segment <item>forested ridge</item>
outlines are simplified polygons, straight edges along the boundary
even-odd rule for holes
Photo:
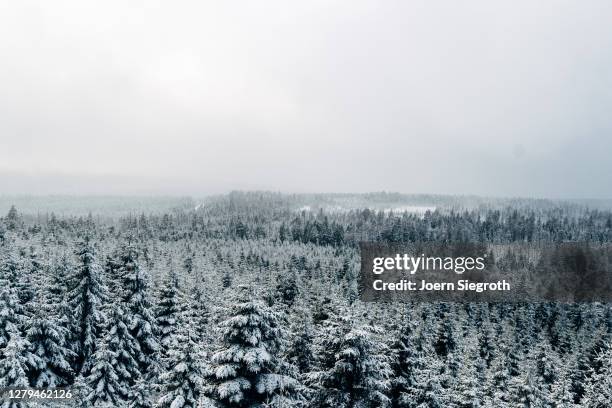
[[[385,194],[288,196],[277,193],[235,193],[210,199],[190,209],[183,206],[162,212],[112,216],[89,215],[23,214],[14,206],[0,221],[0,387],[69,387],[74,390],[73,406],[86,407],[422,407],[612,407],[612,309],[609,304],[513,303],[363,303],[358,298],[359,241],[410,242],[476,242],[486,244],[583,242],[612,243],[612,211],[578,204],[537,200],[514,200],[417,196],[406,205],[433,208],[425,211],[393,211],[388,208],[405,206],[406,196]],[[2,407],[28,406],[23,402],[11,402]],[[524,267],[504,259],[496,260],[512,267]]]

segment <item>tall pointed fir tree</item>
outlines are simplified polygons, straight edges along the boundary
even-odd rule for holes
[[[27,334],[32,354],[38,358],[39,362],[38,366],[29,373],[32,385],[36,387],[47,388],[52,388],[64,386],[71,383],[74,375],[70,362],[76,356],[67,343],[69,333],[68,329],[64,327],[53,312],[47,307],[40,305],[39,313],[35,316]]]
[[[557,376],[555,381],[552,385],[550,395],[552,396],[551,407],[556,408],[575,408],[578,406],[575,402],[575,397],[573,393],[573,388],[572,379],[570,374],[575,368],[576,361],[573,357],[570,361],[564,361],[557,371]],[[609,399],[612,399],[611,395]]]
[[[165,372],[160,376],[161,396],[157,403],[157,407],[162,408],[199,408],[205,372],[205,368],[203,362],[205,357],[201,349],[201,346],[194,341],[194,336],[184,330],[180,330],[178,334],[173,337],[168,353]]]
[[[109,319],[109,327],[106,336],[106,341],[109,347],[116,355],[113,365],[117,375],[117,382],[121,384],[122,388],[128,389],[136,383],[141,377],[138,359],[141,354],[140,346],[138,342],[132,335],[129,329],[129,317],[125,312],[125,307],[121,304],[114,304],[110,313]],[[126,398],[127,394],[121,396],[121,398]]]
[[[588,408],[602,408],[609,407],[612,400],[612,341],[608,341],[607,345],[603,349],[598,355],[596,359],[599,364],[597,369],[592,369],[589,381],[585,387],[585,393],[582,405]]]
[[[151,366],[155,364],[156,353],[159,349],[159,343],[157,338],[158,330],[151,299],[150,286],[150,276],[146,269],[142,267],[139,261],[139,254],[134,244],[128,243],[120,251],[119,258],[116,262],[117,274],[121,282],[119,297],[124,305],[125,323],[129,330],[129,334],[134,338],[137,343],[138,354],[134,356],[142,373],[148,373]]]
[[[109,333],[107,336],[98,342],[95,353],[91,356],[89,374],[83,379],[87,387],[83,387],[87,394],[85,399],[91,406],[112,407],[123,407],[129,391],[128,387],[122,380],[117,370],[117,360],[119,352],[111,349],[109,345]]]
[[[228,407],[252,407],[267,403],[277,406],[287,402],[298,385],[295,379],[284,374],[284,363],[279,356],[281,337],[281,330],[273,310],[263,302],[252,298],[248,287],[240,286],[237,301],[230,306],[229,318],[221,323],[220,332],[222,339],[222,347],[211,357],[211,366],[208,372],[205,393],[210,399],[216,401],[219,406]]]
[[[321,340],[318,346],[320,368],[309,376],[310,381],[317,390],[317,395],[315,399],[317,406],[324,408],[329,407],[347,408],[358,407],[385,407],[390,406],[391,401],[387,394],[390,387],[389,378],[392,373],[388,360],[388,353],[383,343],[378,339],[378,329],[367,325],[354,327],[349,319],[337,316],[324,333],[321,333]]]
[[[401,400],[401,407],[424,407],[439,408],[446,407],[448,404],[446,391],[442,385],[443,376],[442,375],[443,363],[436,354],[434,346],[437,334],[436,321],[432,316],[425,317],[412,343],[414,350],[411,354],[410,382],[407,384],[406,393]]]
[[[484,390],[485,369],[486,365],[479,357],[478,340],[475,333],[469,333],[462,340],[460,345],[459,362],[459,369],[453,383],[451,395],[452,403],[456,404],[458,408],[478,408],[482,406]]]
[[[71,364],[75,359],[76,355],[70,346],[69,313],[67,305],[64,299],[66,294],[66,275],[69,269],[66,259],[62,258],[58,264],[49,264],[37,279],[39,285],[44,285],[48,290],[38,287],[32,303],[33,316],[27,332],[27,338],[30,344],[30,351],[38,358],[40,365],[30,370],[29,376],[31,384],[36,387],[51,388],[65,386],[72,383],[74,374]]]
[[[416,323],[410,320],[402,320],[401,327],[397,334],[397,338],[391,346],[392,364],[393,375],[391,381],[390,395],[393,406],[400,407],[408,407],[412,399],[412,388],[415,383],[414,371],[416,360],[419,358],[415,340],[417,327]]]
[[[19,333],[10,329],[10,338],[6,346],[0,349],[0,387],[8,387],[20,389],[29,387],[27,373],[29,365],[25,353],[28,347],[27,341],[21,337]],[[1,408],[17,408],[26,407],[30,404],[21,400],[3,400]]]
[[[67,295],[67,302],[73,313],[73,331],[75,350],[78,356],[76,363],[76,371],[79,372],[83,370],[87,371],[91,358],[95,351],[97,341],[102,335],[105,317],[103,311],[103,306],[107,299],[107,290],[104,282],[103,271],[97,261],[94,249],[89,239],[87,238],[79,243],[76,253],[79,259],[79,263],[70,278],[70,289]]]
[[[127,408],[153,408],[153,401],[151,400],[151,396],[153,387],[149,382],[141,378],[136,383],[131,389],[128,396],[128,401]]]
[[[21,303],[25,308],[26,313],[28,316],[32,316],[36,313],[37,305],[34,301],[36,293],[40,291],[39,286],[44,278],[43,273],[45,266],[34,248],[30,246],[29,253],[25,249],[21,251],[22,255],[22,272],[16,284],[17,293]]]
[[[21,334],[19,326],[23,324],[20,312],[21,307],[16,296],[11,288],[5,287],[0,294],[0,387],[9,387],[24,388],[29,386],[27,374],[32,368],[40,366],[40,362],[37,357],[29,352],[29,343]],[[5,400],[2,404],[2,408],[15,408],[26,407],[26,404],[18,400]]]
[[[8,230],[15,230],[19,228],[21,224],[21,218],[15,206],[13,205],[12,204],[7,215],[5,219],[5,224]]]
[[[593,372],[597,372],[601,369],[601,364],[597,358],[605,348],[607,341],[607,333],[602,328],[596,329],[595,326],[587,329],[584,324],[577,336],[580,350],[577,356],[576,368],[571,373],[573,385],[572,389],[577,402],[581,402],[585,392],[585,386],[589,383],[589,379]]]
[[[204,292],[200,286],[201,278],[198,278],[199,273],[196,273],[197,282],[194,282],[194,285],[190,295],[189,312],[189,319],[191,330],[188,332],[195,337],[194,338],[198,342],[205,344],[210,344],[212,337],[209,328],[210,315],[207,304],[209,303]]]
[[[159,341],[162,353],[165,355],[170,348],[176,330],[184,321],[184,317],[185,307],[183,294],[179,286],[178,277],[172,269],[169,274],[165,277],[159,290],[158,299],[156,310],[156,322],[159,332]]]
[[[314,341],[313,336],[313,329],[309,321],[305,320],[298,323],[294,328],[292,336],[292,340],[287,350],[287,356],[288,362],[294,366],[302,376],[311,370],[315,360],[315,358],[312,350]]]
[[[11,241],[3,246],[0,252],[0,284],[4,287],[16,288],[19,279],[21,275],[22,263]],[[16,291],[14,295],[17,295]]]

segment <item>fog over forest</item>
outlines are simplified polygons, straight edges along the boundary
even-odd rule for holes
[[[521,0],[506,4],[481,0],[458,2],[346,0],[296,2],[273,0],[264,7],[256,3],[109,1],[99,4],[71,0],[59,2],[34,1],[6,2],[0,11],[0,112],[0,193],[24,194],[205,195],[241,190],[338,193],[379,191],[554,198],[611,198],[612,172],[610,107],[612,103],[612,11],[607,0],[583,2],[546,0],[536,2]]]

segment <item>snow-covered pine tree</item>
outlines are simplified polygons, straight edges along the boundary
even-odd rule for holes
[[[230,287],[232,283],[232,279],[231,276],[227,270],[223,275],[222,278],[222,287],[224,288],[228,288]]]
[[[300,373],[304,374],[310,371],[314,362],[314,356],[312,348],[314,342],[312,328],[308,321],[302,321],[295,329],[291,343],[288,348],[287,353],[287,358],[289,363],[293,364]]]
[[[276,287],[277,295],[281,301],[289,307],[291,307],[296,299],[299,293],[299,287],[298,287],[296,274],[294,270],[289,271],[285,271],[281,273],[278,279],[278,283]]]
[[[548,407],[552,405],[546,390],[542,388],[542,383],[531,363],[526,363],[522,369],[519,376],[512,378],[511,385],[507,391],[509,397],[511,402],[509,407],[525,408],[540,407]],[[493,399],[500,406],[505,406],[506,400],[505,398]],[[503,390],[498,390],[497,395],[501,395]]]
[[[5,221],[6,228],[9,230],[16,230],[21,224],[21,218],[15,206],[11,204],[11,206],[4,221]]]
[[[189,333],[194,336],[195,341],[205,344],[211,344],[211,334],[209,329],[210,325],[209,322],[210,318],[207,298],[205,298],[204,293],[199,283],[194,283],[194,285],[190,295],[189,314],[190,329]]]
[[[443,320],[438,329],[438,335],[434,346],[437,354],[444,357],[455,350],[456,346],[457,331],[455,325],[456,324],[455,320],[457,316],[450,317],[447,311],[442,316]]]
[[[152,386],[149,382],[141,378],[136,383],[131,389],[128,396],[128,408],[153,408],[153,402],[151,399]]]
[[[604,408],[609,407],[612,400],[612,341],[608,341],[607,344],[597,357],[600,369],[598,370],[593,369],[590,379],[585,388],[585,392],[582,405],[587,408]]]
[[[21,273],[22,263],[12,243],[6,243],[0,252],[0,284],[4,287],[8,287],[15,288]]]
[[[172,269],[169,274],[164,279],[158,295],[158,301],[156,309],[156,323],[159,330],[159,340],[162,352],[166,353],[169,349],[172,343],[174,334],[184,321],[184,315],[185,307],[183,294],[179,287],[178,277]]]
[[[479,326],[479,344],[480,356],[486,363],[487,367],[490,367],[495,354],[495,337],[490,319],[486,318],[481,323]]]
[[[30,345],[26,338],[22,336],[21,328],[26,326],[25,318],[23,314],[23,306],[20,304],[13,288],[5,287],[0,294],[0,383],[2,387],[10,387],[29,386],[28,375],[31,371],[41,368],[42,362],[38,357],[30,352]]]
[[[194,269],[195,257],[195,252],[187,251],[189,252],[188,254],[185,258],[183,264],[183,266],[188,276],[189,274],[190,276]]]
[[[504,336],[499,336],[497,340],[498,344],[486,376],[486,393],[485,400],[491,402],[493,407],[506,408],[513,408],[518,395],[517,388],[521,384],[511,374],[513,367],[509,356],[511,347]],[[525,373],[525,384],[522,385],[524,389],[531,384],[533,377],[532,373]]]
[[[0,293],[0,350],[7,346],[12,336],[16,333],[20,334],[20,329],[24,323],[23,308],[20,304],[13,288],[9,286],[3,286],[3,287]]]
[[[141,377],[138,358],[141,354],[140,345],[132,335],[129,329],[129,315],[125,313],[124,305],[115,303],[111,307],[108,330],[106,334],[106,342],[109,348],[116,354],[113,365],[117,376],[116,381],[124,388],[128,389],[136,383]]]
[[[30,352],[37,357],[40,365],[30,369],[29,376],[32,386],[52,388],[64,386],[72,383],[75,374],[70,364],[77,358],[69,343],[71,334],[69,328],[69,311],[64,299],[66,292],[66,284],[65,280],[68,269],[64,257],[64,262],[44,268],[45,273],[41,272],[37,280],[37,290],[35,298],[30,302],[33,313],[26,336],[30,344]],[[46,286],[50,290],[43,290]]]
[[[25,313],[29,316],[33,316],[36,312],[37,305],[34,301],[37,292],[41,292],[38,287],[42,282],[43,278],[42,274],[44,266],[34,247],[30,247],[29,252],[25,249],[21,251],[22,255],[22,263],[21,261],[22,269],[19,278],[15,285],[18,297],[25,309]]]
[[[73,378],[74,373],[69,362],[75,357],[74,352],[70,348],[67,342],[69,331],[59,323],[55,315],[52,314],[48,307],[44,307],[40,305],[40,311],[34,318],[28,331],[27,335],[30,345],[31,353],[38,357],[40,364],[29,373],[33,387],[50,388],[60,387],[71,383]]]
[[[521,361],[521,367],[514,373],[512,363],[509,368],[509,374],[513,377],[510,382],[509,388],[512,394],[513,400],[516,403],[526,407],[537,406],[537,404],[548,406],[559,397],[554,395],[551,388],[558,376],[558,370],[562,367],[562,363],[556,352],[552,349],[546,333],[540,332],[538,343],[530,351],[528,358]],[[509,352],[505,359],[510,363],[514,353]],[[512,349],[515,344],[510,344],[508,348]]]
[[[437,336],[436,324],[433,318],[431,317],[425,319],[419,330],[414,344],[416,351],[413,361],[412,374],[412,381],[409,385],[408,389],[409,393],[402,398],[403,407],[424,407],[439,408],[446,407],[449,403],[446,399],[447,394],[441,382],[446,379],[442,372],[444,367],[443,361],[438,358],[434,346]]]
[[[27,359],[27,352],[28,344],[26,340],[22,338],[16,327],[12,326],[8,330],[9,338],[8,342],[4,347],[0,348],[0,387],[29,388],[29,384],[27,375],[28,367],[34,364]],[[29,405],[26,401],[18,400],[4,400],[0,406],[3,408],[25,408]]]
[[[116,263],[117,267],[117,274],[121,282],[121,292],[119,296],[124,306],[124,321],[129,330],[130,335],[136,340],[138,347],[138,353],[134,356],[142,373],[146,373],[148,369],[154,362],[156,353],[159,349],[159,343],[157,338],[158,330],[151,299],[150,288],[150,277],[147,271],[143,268],[138,260],[139,256],[136,248],[133,244],[129,243],[120,250],[120,256]]]
[[[456,404],[457,408],[478,408],[482,406],[483,396],[483,389],[486,364],[479,357],[478,339],[474,333],[469,333],[462,340],[460,346],[460,352],[458,353],[459,369],[453,383],[452,391],[450,395],[452,403]]]
[[[562,365],[558,368],[555,382],[551,386],[551,390],[550,394],[551,400],[549,401],[552,408],[576,408],[580,405],[575,404],[575,397],[573,391],[572,379],[570,373],[575,369],[576,363],[575,359],[573,358],[569,361],[563,361]]]
[[[66,302],[66,296],[69,289],[69,278],[72,274],[75,267],[72,261],[66,253],[64,253],[52,261],[50,265],[47,286],[47,292],[45,296],[50,303],[59,307]]]
[[[109,344],[109,335],[97,343],[95,352],[90,358],[91,367],[89,371],[89,375],[85,378],[85,383],[87,384],[88,392],[85,399],[93,406],[110,407],[121,407],[125,406],[125,400],[128,395],[129,389],[125,383],[120,380],[120,377],[116,369],[118,353],[110,349]]]
[[[581,402],[585,392],[585,388],[593,372],[598,372],[601,368],[601,363],[597,358],[605,348],[607,341],[607,329],[594,327],[587,329],[583,324],[581,332],[577,336],[580,349],[577,355],[576,368],[570,374],[572,378],[573,385],[572,389],[577,402]]]
[[[281,331],[273,310],[262,302],[251,298],[250,288],[240,285],[237,301],[231,305],[228,319],[222,322],[220,329],[223,345],[212,357],[210,368],[207,373],[207,382],[204,394],[224,407],[251,407],[288,397],[298,385],[296,380],[282,373],[283,363],[278,355],[281,338]]]
[[[104,281],[102,268],[98,264],[94,249],[88,237],[80,242],[76,252],[80,262],[69,279],[71,285],[67,297],[67,302],[73,313],[73,332],[75,339],[75,351],[79,357],[76,363],[76,372],[89,368],[89,361],[95,351],[96,344],[101,335],[105,318],[103,311],[103,305],[107,298],[107,292]]]
[[[76,377],[74,382],[71,387],[73,396],[72,401],[74,408],[92,408],[93,406],[89,399],[90,395],[93,391],[87,383],[86,379],[79,375]]]
[[[30,386],[28,374],[32,371],[41,367],[42,361],[35,355],[30,352],[30,344],[22,334],[22,330],[28,327],[24,309],[19,300],[14,286],[4,282],[0,294],[0,387],[7,387],[26,388]],[[29,406],[26,402],[18,400],[3,400],[1,408],[19,408]]]
[[[301,313],[299,311],[297,316],[288,316],[290,324],[289,329],[283,337],[281,349],[282,358],[285,363],[282,372],[297,380],[299,384],[294,395],[290,396],[293,400],[289,406],[294,407],[307,407],[310,396],[312,390],[305,386],[309,372],[314,368],[315,358],[313,350],[314,338],[314,332],[308,312],[305,308]]]
[[[203,362],[204,356],[200,346],[193,339],[194,336],[184,331],[174,336],[167,355],[166,364],[166,371],[160,376],[161,396],[157,402],[157,407],[162,408],[198,408],[201,397],[205,372],[205,368]]]
[[[417,326],[413,320],[405,319],[401,321],[401,326],[396,339],[391,346],[391,365],[393,372],[391,379],[391,389],[389,393],[393,406],[400,407],[408,407],[413,399],[411,392],[413,386],[415,382],[414,375],[415,366],[419,357],[416,347],[415,341]]]
[[[316,398],[317,407],[328,407],[348,408],[357,407],[383,407],[390,406],[391,401],[387,394],[390,387],[389,378],[392,373],[388,360],[388,352],[384,344],[378,338],[379,330],[373,326],[363,325],[353,327],[351,319],[339,316],[326,333],[321,333],[321,341],[318,346],[320,362],[320,369],[309,376],[310,380],[318,390]]]

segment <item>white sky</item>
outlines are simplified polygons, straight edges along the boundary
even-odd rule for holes
[[[238,189],[266,189],[297,192],[391,191],[554,197],[612,197],[612,2],[608,1],[371,1],[353,0],[265,1],[0,1],[0,193],[206,194]]]

